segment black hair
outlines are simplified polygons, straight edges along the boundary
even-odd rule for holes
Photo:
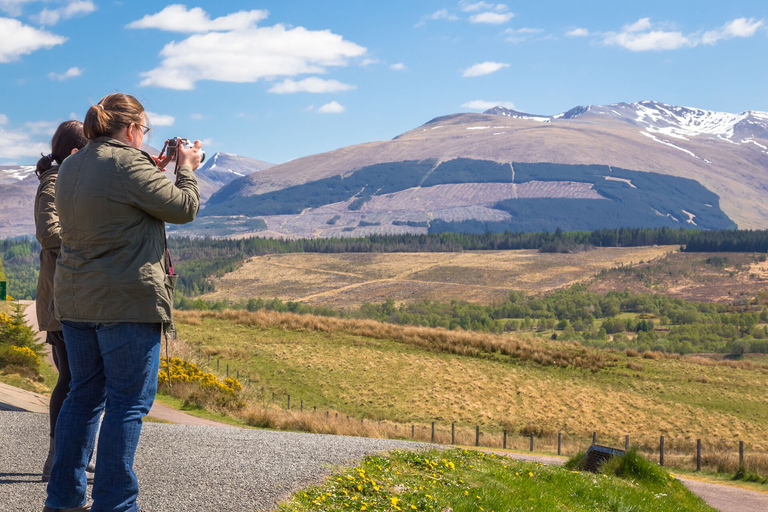
[[[72,120],[60,124],[53,136],[51,142],[52,152],[48,155],[42,155],[36,166],[36,174],[39,176],[52,167],[54,163],[61,164],[71,153],[73,149],[82,149],[88,142],[83,131],[83,122]]]

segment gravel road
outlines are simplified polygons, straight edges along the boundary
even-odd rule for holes
[[[318,482],[338,465],[353,464],[367,454],[401,448],[417,449],[425,445],[409,442],[351,437],[198,426],[145,423],[134,466],[142,488],[138,502],[151,512],[193,511],[269,511],[293,492],[312,483]],[[47,415],[22,412],[0,412],[0,510],[4,512],[38,512],[42,509],[46,494],[46,484],[40,482],[40,472],[47,450]]]

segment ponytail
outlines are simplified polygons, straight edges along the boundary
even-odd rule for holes
[[[144,109],[140,102],[130,95],[119,93],[113,93],[102,98],[99,103],[90,107],[86,115],[83,129],[86,137],[91,140],[104,136],[114,136],[120,129],[133,123],[142,124],[142,116]]]
[[[35,171],[37,176],[41,176],[44,172],[48,170],[52,167],[55,160],[52,154],[44,155],[41,154],[42,158],[38,160]]]

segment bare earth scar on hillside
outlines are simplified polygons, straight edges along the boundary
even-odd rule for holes
[[[590,278],[601,270],[662,257],[677,247],[606,248],[573,254],[547,254],[532,250],[512,251],[470,251],[458,253],[367,253],[321,254],[311,253],[270,255],[251,258],[239,269],[216,280],[216,292],[206,295],[205,299],[237,300],[260,297],[268,299],[277,298],[336,308],[354,308],[365,302],[382,302],[390,298],[398,302],[413,302],[425,299],[447,301],[455,299],[487,304],[503,298],[513,289],[535,293],[548,291]]]

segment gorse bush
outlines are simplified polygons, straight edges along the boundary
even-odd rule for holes
[[[221,381],[213,374],[204,372],[194,364],[178,358],[170,358],[170,373],[167,358],[161,358],[160,368],[158,376],[158,392],[184,399],[188,403],[199,407],[238,410],[245,407],[246,403],[241,400],[240,395],[243,386],[237,379],[227,378]]]
[[[38,355],[42,355],[43,351],[44,343],[38,342],[32,329],[26,324],[21,306],[18,302],[14,307],[15,308],[14,315],[0,314],[0,344],[6,344],[18,347],[26,347]]]

